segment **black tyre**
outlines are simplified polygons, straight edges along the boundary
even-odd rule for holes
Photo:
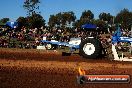
[[[85,39],[81,42],[80,47],[79,54],[85,58],[92,59],[94,59],[98,57],[102,54],[102,46],[99,40],[97,39],[92,38],[89,38]]]

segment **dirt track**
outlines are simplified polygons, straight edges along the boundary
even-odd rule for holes
[[[20,52],[12,50],[14,51],[1,50],[0,55],[1,55],[0,64],[0,88],[70,88],[68,87],[75,88],[125,88],[131,88],[132,84],[132,82],[131,82],[127,84],[89,84],[81,85],[77,84],[77,78],[75,78],[79,75],[78,70],[78,68],[79,66],[86,71],[86,74],[128,74],[132,76],[132,63],[128,62],[118,62],[106,60],[87,60],[77,55],[75,55],[63,57],[57,52],[51,52],[39,53],[35,51],[33,53],[28,51],[25,53],[28,53],[26,56],[28,57],[23,59],[25,52],[19,51]],[[38,56],[34,56],[35,54],[35,52],[36,52]]]

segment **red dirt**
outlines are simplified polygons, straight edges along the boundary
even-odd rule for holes
[[[12,52],[14,51],[9,51],[1,50],[0,55],[0,88],[70,88],[68,87],[75,88],[131,88],[132,84],[132,82],[124,84],[102,84],[104,83],[98,84],[87,84],[81,85],[77,83],[77,76],[79,75],[78,71],[78,67],[80,67],[86,71],[86,74],[129,74],[131,77],[132,75],[132,63],[130,62],[118,62],[106,60],[87,60],[83,58],[78,55],[75,55],[62,57],[60,53],[56,52],[48,52],[44,53],[36,52],[37,51],[33,52],[26,51],[29,53],[21,52],[23,51],[18,51]],[[27,58],[23,58],[26,57],[27,55]],[[26,56],[23,55],[27,54],[26,55]]]

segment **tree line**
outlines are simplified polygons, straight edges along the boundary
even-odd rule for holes
[[[115,27],[115,23],[116,25],[117,23],[122,25],[122,28],[126,29],[130,29],[130,25],[132,25],[132,12],[125,8],[123,9],[115,16],[113,16],[109,13],[107,13],[103,12],[99,14],[98,19],[96,19],[94,18],[94,14],[91,10],[87,10],[83,11],[79,19],[77,19],[75,13],[73,11],[63,12],[58,12],[60,13],[50,15],[48,23],[48,27],[53,28],[51,27],[67,28],[67,27],[70,28],[77,28],[81,27],[81,25],[88,23],[95,24],[100,28],[105,29],[103,28],[111,27]],[[24,8],[27,12],[27,17],[20,17],[15,21],[18,21],[20,27],[24,26],[30,28],[38,28],[42,26],[46,27],[45,26],[45,21],[43,17],[41,16],[41,12],[39,10],[39,4],[41,3],[40,0],[26,0],[23,5]],[[11,19],[8,18],[4,18],[0,20],[0,23],[5,23]]]

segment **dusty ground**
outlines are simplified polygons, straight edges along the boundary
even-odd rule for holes
[[[78,67],[80,67],[86,71],[86,74],[129,74],[131,77],[132,75],[132,63],[130,62],[118,62],[107,60],[88,60],[81,57],[79,55],[65,56],[62,57],[60,53],[56,51],[47,51],[27,50],[19,50],[15,49],[11,50],[7,49],[0,49],[0,88],[131,88],[132,84],[132,82],[124,84],[89,84],[81,85],[77,83],[77,76],[79,75],[78,71]]]

